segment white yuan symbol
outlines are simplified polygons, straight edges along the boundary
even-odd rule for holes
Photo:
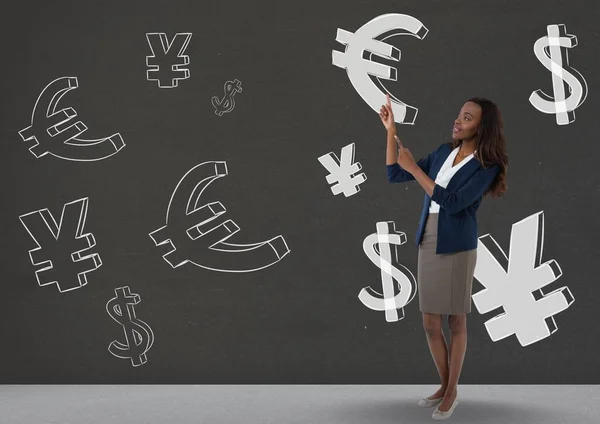
[[[334,195],[342,193],[348,197],[360,191],[359,184],[363,183],[367,178],[365,174],[353,175],[363,168],[359,162],[354,163],[355,143],[352,143],[343,147],[340,160],[335,153],[331,152],[327,154],[323,155],[318,158],[319,162],[330,172],[325,178],[329,184],[335,183],[331,186],[331,190]]]
[[[178,81],[190,78],[190,72],[187,67],[190,63],[190,57],[184,54],[192,37],[192,33],[176,33],[169,43],[166,33],[147,33],[146,36],[152,54],[146,57],[146,64],[149,69],[146,71],[147,81],[157,81],[159,88],[171,88],[178,87]]]
[[[400,61],[400,50],[384,41],[393,36],[406,34],[421,39],[428,33],[428,29],[418,20],[408,15],[400,14],[386,14],[377,17],[366,23],[354,33],[337,28],[336,41],[345,44],[346,48],[344,52],[332,51],[332,64],[346,70],[351,83],[360,96],[377,114],[382,104],[386,102],[386,92],[390,95],[395,121],[402,124],[414,124],[418,110],[393,96],[381,83],[378,78],[397,81],[397,70],[393,67],[375,62],[370,60],[373,54],[397,61]],[[368,52],[368,58],[363,58],[364,51]]]
[[[489,312],[499,307],[504,308],[504,313],[496,315],[484,323],[492,341],[497,341],[514,334],[523,347],[546,338],[558,329],[553,316],[565,310],[575,301],[568,287],[560,287],[548,293],[544,293],[542,289],[560,277],[562,272],[557,262],[553,259],[541,264],[544,230],[543,212],[539,212],[513,224],[510,239],[510,258],[508,259],[500,247],[489,234],[479,238],[476,267],[473,275],[485,288],[472,296],[472,300],[480,313]]]

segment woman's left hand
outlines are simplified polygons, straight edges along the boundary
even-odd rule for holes
[[[405,170],[412,173],[413,170],[418,166],[412,154],[409,149],[405,148],[399,138],[395,136],[396,139],[400,145],[398,158],[397,163]]]

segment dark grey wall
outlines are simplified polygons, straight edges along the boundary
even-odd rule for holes
[[[400,35],[385,40],[401,51],[401,60],[371,59],[397,68],[397,79],[380,81],[395,97],[419,110],[413,124],[397,124],[398,134],[418,160],[451,138],[452,122],[466,99],[478,95],[492,99],[502,109],[509,152],[508,192],[500,199],[485,198],[478,212],[480,246],[473,294],[489,288],[491,308],[474,304],[468,318],[468,344],[461,384],[599,384],[597,359],[598,227],[598,99],[599,3],[590,1],[322,1],[236,2],[133,1],[13,3],[1,26],[3,45],[0,173],[3,181],[0,251],[4,262],[0,303],[1,383],[256,383],[415,384],[436,383],[438,378],[424,334],[417,296],[397,312],[400,319],[387,323],[384,312],[370,309],[357,298],[364,286],[382,293],[382,274],[363,250],[364,239],[377,232],[376,223],[391,221],[407,241],[395,250],[385,243],[380,248],[397,255],[395,267],[416,278],[417,248],[414,242],[424,191],[417,182],[389,184],[385,167],[385,131],[378,116],[355,89],[345,69],[332,65],[332,51],[346,50],[336,39],[337,28],[353,33],[374,18],[391,13],[416,17],[429,31],[423,39]],[[589,90],[585,101],[570,107],[571,123],[557,125],[556,114],[539,111],[528,99],[535,89],[557,98],[565,78],[555,81],[534,52],[535,41],[548,35],[547,25],[563,24],[579,44],[551,53]],[[148,33],[192,33],[176,41],[190,60],[171,89],[147,76]],[[366,179],[354,195],[333,194],[319,157],[352,144]],[[71,107],[78,114],[59,130],[80,120],[88,129],[65,145],[68,135],[46,132],[55,123],[47,114]],[[172,219],[156,241],[171,239],[177,250],[171,257],[176,268],[163,259],[169,246],[156,244],[150,234],[166,225],[167,209],[176,186],[190,170],[170,208]],[[219,115],[211,99],[223,100],[226,82],[239,81],[234,108]],[[217,217],[203,228],[205,232],[230,219],[216,231],[185,240],[185,230],[215,213]],[[502,338],[488,328],[494,317],[506,313]],[[185,206],[192,194],[191,209],[211,204],[186,219]],[[56,242],[49,230],[54,218],[61,231]],[[169,58],[160,61],[163,83],[168,75]],[[111,342],[126,344],[121,359]],[[96,244],[73,261],[72,255],[89,244]],[[513,265],[508,277],[502,278],[508,257]],[[565,84],[565,96],[581,94]],[[510,312],[499,303],[502,298],[514,306]],[[536,302],[560,288],[546,303]],[[51,269],[35,274],[51,259]]]

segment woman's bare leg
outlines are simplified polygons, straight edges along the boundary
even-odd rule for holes
[[[449,410],[457,395],[457,387],[463,364],[467,345],[467,337],[466,314],[457,314],[455,315],[449,315],[449,325],[451,333],[450,355],[449,366],[449,377],[444,398],[439,408],[443,413]]]
[[[436,314],[423,313],[423,324],[431,354],[441,379],[441,388],[428,398],[435,399],[443,397],[448,385],[449,374],[448,351],[445,338],[442,329],[442,315]]]

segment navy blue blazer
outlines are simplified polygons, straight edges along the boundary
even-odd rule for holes
[[[444,254],[467,250],[476,249],[478,244],[478,238],[476,212],[481,203],[483,194],[492,183],[500,171],[500,165],[496,164],[486,169],[482,167],[481,162],[474,156],[455,173],[445,189],[436,183],[431,197],[425,193],[419,225],[415,240],[417,247],[421,242],[430,205],[432,199],[440,205],[438,220],[438,230],[436,254]],[[434,181],[443,164],[453,149],[451,143],[444,143],[426,157],[417,161],[418,166]],[[413,175],[395,163],[387,166],[388,180],[392,183],[397,183],[415,180]]]

